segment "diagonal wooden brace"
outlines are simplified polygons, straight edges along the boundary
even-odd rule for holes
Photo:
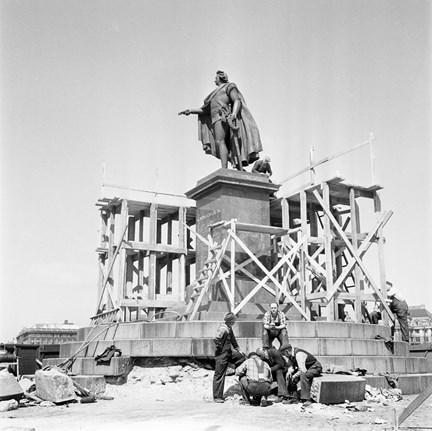
[[[236,234],[229,230],[229,233],[253,260],[267,276],[262,280],[266,280],[267,278],[271,279],[276,286],[281,290],[293,305],[307,320],[309,319],[305,311],[299,306],[295,300],[278,281],[264,266],[253,254],[243,242],[238,238]],[[254,294],[253,291],[236,307],[235,312],[238,312],[248,301]],[[284,263],[285,259],[282,259],[276,266],[272,271],[276,270]],[[306,241],[306,237],[296,245],[299,247]],[[297,251],[297,247],[292,249],[292,255]],[[257,288],[253,289],[256,290]]]
[[[348,239],[345,233],[339,224],[330,211],[326,207],[324,202],[319,193],[314,189],[314,195],[322,207],[323,210],[341,237],[345,242],[347,247],[366,277],[380,299],[382,304],[389,316],[394,322],[395,318],[388,305],[385,298],[382,293],[378,286],[377,286],[368,270],[365,266],[358,253],[354,248]]]
[[[369,233],[357,251],[358,255],[362,258],[368,250],[372,244],[371,240],[375,236],[376,232],[386,224],[392,215],[392,212],[385,212],[380,218],[377,224]],[[329,291],[326,296],[326,300],[329,301],[340,287],[350,275],[351,271],[356,264],[356,260],[353,258],[347,265],[342,272],[335,283],[333,287]]]

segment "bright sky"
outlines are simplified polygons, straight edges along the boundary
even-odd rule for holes
[[[374,132],[377,182],[385,188],[381,193],[383,208],[395,211],[385,230],[386,238],[385,257],[387,275],[411,305],[424,304],[432,312],[431,199],[431,19],[431,2],[424,0],[246,0],[133,0],[1,0],[0,4],[1,26],[1,230],[0,341],[10,341],[23,327],[39,322],[61,322],[65,319],[84,326],[95,310],[98,267],[95,249],[98,245],[99,214],[94,204],[101,195],[102,165],[106,162],[106,181],[135,188],[181,194],[193,187],[199,179],[219,168],[219,161],[203,153],[197,138],[196,117],[176,116],[181,109],[200,107],[205,96],[213,89],[215,70],[224,69],[241,90],[260,130],[265,153],[271,155],[275,181],[280,180],[308,165],[310,146],[314,147],[316,160],[365,142]],[[349,182],[370,187],[372,180],[368,149],[363,148],[316,171],[325,180],[338,173]]]

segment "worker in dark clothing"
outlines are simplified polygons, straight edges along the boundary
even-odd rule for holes
[[[252,173],[258,173],[266,176],[269,177],[273,174],[271,169],[270,162],[271,161],[269,156],[265,156],[264,158],[257,161],[254,165],[252,169]]]
[[[273,347],[269,349],[264,349],[258,348],[256,352],[264,361],[268,363],[271,369],[273,380],[276,380],[278,388],[278,398],[273,402],[281,402],[288,399],[287,383],[285,378],[288,368],[288,367],[281,352]]]
[[[214,342],[216,347],[215,354],[215,369],[213,381],[213,397],[215,402],[220,403],[224,403],[223,395],[226,372],[229,364],[231,363],[235,365],[235,367],[239,366],[246,358],[243,352],[240,350],[234,334],[232,328],[236,320],[235,315],[230,312],[225,315],[224,320],[225,323],[219,327]]]
[[[387,295],[389,299],[389,307],[398,320],[400,327],[402,337],[402,341],[409,342],[409,327],[408,320],[409,310],[408,306],[406,302],[396,291],[393,287],[393,284],[390,282],[386,282],[388,288]],[[394,337],[395,328],[395,324],[392,327],[392,334]]]
[[[382,315],[380,311],[377,310],[372,312],[369,315],[370,323],[373,324],[378,324],[381,319],[382,321]]]
[[[289,345],[283,345],[280,349],[282,354],[287,357],[287,362],[291,365],[288,370],[287,376],[292,379],[292,383],[300,383],[300,402],[302,402],[304,407],[311,405],[310,391],[312,383],[314,377],[320,376],[322,372],[322,367],[320,363],[313,355],[306,351]],[[296,398],[293,398],[284,403],[294,404],[292,403],[300,403]]]

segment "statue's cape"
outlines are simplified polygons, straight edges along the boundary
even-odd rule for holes
[[[259,152],[262,151],[262,146],[258,128],[247,106],[241,93],[239,91],[239,96],[241,103],[241,108],[237,116],[239,126],[238,135],[239,145],[241,149],[242,166],[246,166],[259,159]],[[226,91],[226,84],[214,90],[206,97],[202,108],[205,113],[198,116],[198,137],[202,144],[204,152],[220,158],[219,152],[215,142],[211,120],[209,105],[214,96],[221,91]],[[230,135],[231,142],[233,139],[233,134],[231,130]],[[230,146],[233,147],[233,141]]]

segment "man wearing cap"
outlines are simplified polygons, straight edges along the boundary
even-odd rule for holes
[[[288,368],[282,353],[278,350],[273,347],[269,349],[264,349],[258,348],[256,352],[270,367],[272,374],[273,380],[276,380],[278,388],[278,398],[274,402],[280,402],[288,399],[288,393],[287,388],[286,375]]]
[[[269,349],[272,345],[273,340],[277,338],[281,346],[289,343],[288,334],[286,327],[286,318],[284,314],[278,310],[278,303],[270,303],[270,311],[265,312],[263,319],[263,324],[262,341],[263,349]]]
[[[226,372],[229,364],[233,363],[236,367],[246,360],[244,353],[240,350],[234,334],[232,328],[236,320],[234,313],[228,312],[224,318],[224,322],[218,329],[216,337],[213,340],[216,346],[215,357],[215,369],[213,381],[213,397],[215,402],[220,403],[224,403],[223,395]]]
[[[391,282],[387,281],[386,283],[388,291],[387,292],[390,310],[392,311],[397,318],[399,323],[402,337],[402,341],[409,342],[409,329],[408,318],[409,310],[408,306],[406,302],[396,291]],[[392,335],[394,336],[395,329],[395,325],[393,323],[392,330]]]
[[[302,349],[293,347],[289,344],[281,347],[281,352],[287,359],[287,361],[290,365],[287,375],[292,379],[293,383],[300,383],[301,392],[300,399],[304,406],[308,406],[311,404],[310,391],[312,383],[314,377],[320,376],[322,372],[322,367],[319,361],[310,353]],[[296,399],[292,399],[285,403],[291,404],[300,402]]]
[[[239,366],[235,372],[239,379],[243,400],[246,405],[260,405],[265,408],[268,404],[267,397],[269,395],[272,381],[272,375],[271,370],[268,364],[262,360],[260,356],[254,352],[248,354],[248,359]]]

